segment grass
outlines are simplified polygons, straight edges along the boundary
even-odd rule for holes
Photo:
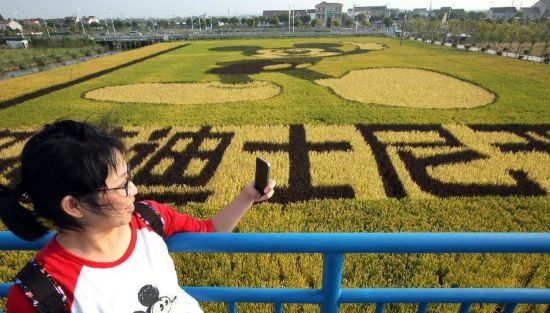
[[[440,197],[432,182],[423,182],[418,175],[423,171],[447,183],[475,184],[465,191],[494,191],[496,186],[509,193],[514,191],[511,170],[520,170],[543,191],[550,190],[548,150],[550,115],[550,68],[545,65],[408,41],[399,46],[399,40],[357,37],[347,44],[338,38],[195,41],[191,45],[10,107],[0,110],[0,130],[26,128],[34,130],[59,118],[98,120],[108,114],[114,123],[137,135],[125,138],[141,196],[173,203],[177,210],[207,219],[229,201],[253,178],[255,156],[261,155],[270,160],[272,175],[278,182],[277,199],[253,207],[238,225],[237,232],[550,232],[550,196],[486,196],[473,194]],[[550,263],[547,255],[435,254],[346,255],[343,277],[343,287],[550,287]],[[494,103],[471,109],[426,109],[383,106],[346,100],[314,81],[321,79],[337,79],[352,71],[373,68],[418,68],[445,74],[473,83],[498,95]],[[178,254],[174,257],[181,285],[319,288],[321,284],[321,255]],[[234,87],[264,80],[282,87],[282,94],[268,99],[222,103],[177,105],[162,103],[123,103],[85,99],[86,92],[110,86],[162,83],[238,84]],[[124,61],[105,58],[101,64],[88,62],[55,72],[51,71],[29,76],[27,80],[12,80],[0,83],[5,99],[81,76]],[[340,50],[339,55],[328,57],[296,56],[259,60],[254,55],[259,49],[308,49]],[[33,253],[9,252],[0,253],[0,281],[8,281]],[[17,157],[24,141],[3,149],[12,137],[0,137],[0,162]],[[323,193],[322,187],[346,186],[336,199],[317,199],[314,192]],[[270,305],[239,304],[239,311],[272,312]],[[285,305],[285,312],[317,312],[317,306]],[[373,305],[343,305],[345,312],[374,312]],[[412,305],[390,305],[385,310],[392,313],[416,312]],[[379,51],[361,51],[355,43],[376,43],[387,47]],[[475,305],[470,312],[493,313],[498,310],[496,304]],[[429,312],[458,311],[457,305],[434,305]],[[247,73],[213,74],[212,69],[230,67]],[[519,306],[516,312],[544,312],[543,306]],[[218,304],[203,304],[204,311],[222,312],[226,309]],[[262,70],[263,66],[290,63],[291,69]],[[6,176],[13,167],[0,169],[0,184],[10,183]],[[402,184],[403,196],[393,190],[395,181]],[[172,166],[182,166],[179,173]]]
[[[79,57],[103,52],[106,50],[100,46],[93,46],[95,47],[79,48],[40,48],[18,49],[0,49],[0,74],[19,69],[23,69],[34,66],[42,66],[49,63],[60,62]]]

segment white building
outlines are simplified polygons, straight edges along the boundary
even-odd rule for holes
[[[23,28],[19,23],[13,20],[3,20],[5,21],[0,21],[0,31],[3,31],[9,28],[13,30],[15,30],[17,29],[22,32]]]
[[[81,19],[83,24],[92,25],[90,24],[95,23],[100,24],[100,20],[94,16],[87,16],[89,17],[84,17]]]
[[[531,7],[536,7],[539,9],[541,16],[550,16],[550,0],[540,0]]]
[[[492,7],[488,12],[488,18],[492,20],[509,20],[509,19],[514,17],[518,12],[516,8],[514,7]]]

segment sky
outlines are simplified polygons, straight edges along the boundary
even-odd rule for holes
[[[177,16],[186,16],[204,14],[215,16],[261,15],[263,10],[285,10],[292,6],[296,9],[310,9],[323,0],[294,0],[290,1],[240,0],[223,1],[219,0],[158,0],[154,1],[132,0],[96,0],[92,1],[74,0],[21,0],[17,1],[1,0],[0,5],[0,14],[5,18],[50,18],[70,16],[87,16],[91,15],[101,18],[111,18],[148,17],[165,18]],[[486,10],[491,7],[506,6],[527,7],[532,5],[538,0],[341,0],[330,0],[326,2],[338,2],[344,4],[344,11],[354,6],[371,6],[386,5],[391,8],[407,9],[420,8],[429,8],[431,2],[434,9],[444,6],[450,6],[454,8],[463,8],[467,10]]]

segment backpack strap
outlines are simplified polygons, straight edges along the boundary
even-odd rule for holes
[[[30,301],[34,308],[40,313],[67,313],[67,298],[63,290],[44,268],[33,259],[27,263],[15,277],[14,282],[23,292]]]
[[[134,204],[136,216],[140,218],[156,232],[160,236],[164,239],[166,239],[165,234],[163,228],[164,223],[161,216],[157,213],[155,209],[146,203],[142,202],[137,202]]]

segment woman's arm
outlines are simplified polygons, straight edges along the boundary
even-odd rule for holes
[[[254,182],[248,184],[234,200],[222,209],[215,215],[211,218],[215,232],[231,232],[235,227],[242,217],[248,210],[254,202],[259,202],[267,200],[273,196],[276,183],[274,180],[270,180],[268,185],[265,189],[262,197],[254,187]]]

